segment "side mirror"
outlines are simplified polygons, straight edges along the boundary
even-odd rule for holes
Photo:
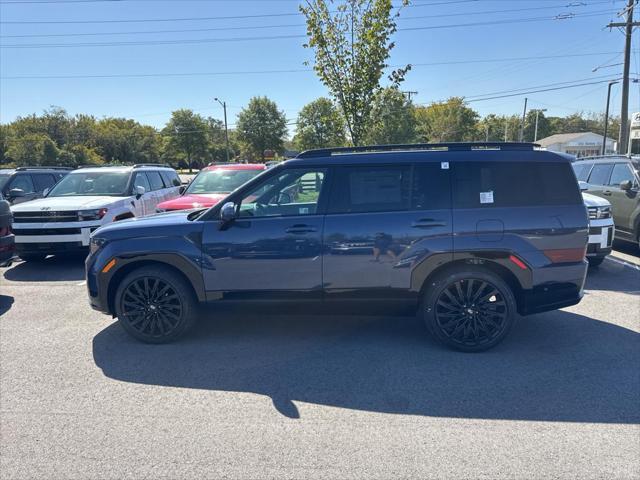
[[[632,183],[630,180],[626,180],[622,182],[621,182],[619,186],[620,189],[624,191],[630,191],[632,188]]]
[[[42,196],[45,197],[47,196],[50,190],[51,189],[47,187],[47,189],[46,187],[44,191],[43,190]]]
[[[224,225],[229,223],[236,219],[236,205],[232,202],[226,202],[222,207],[220,211],[220,218]]]
[[[583,181],[579,181],[578,183],[579,185],[580,191],[587,191],[588,189],[588,185],[587,183]]]
[[[26,196],[25,195],[25,193],[22,189],[18,188],[14,188],[9,191],[9,195],[7,195],[11,198],[18,198]]]
[[[144,187],[139,185],[135,187],[134,192],[137,198],[139,199],[146,191]]]
[[[179,194],[182,195],[183,195],[186,190],[186,186],[184,185],[183,185],[179,187]]]

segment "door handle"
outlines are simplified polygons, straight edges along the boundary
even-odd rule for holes
[[[314,227],[309,225],[302,224],[298,224],[290,227],[285,230],[286,233],[297,234],[303,234],[316,232],[318,230]]]
[[[411,227],[414,228],[429,228],[445,226],[448,224],[445,221],[432,219],[420,219],[420,220],[412,222]]]
[[[612,194],[613,193],[609,190],[605,190],[601,193],[603,193],[603,195],[607,196],[611,196]]]

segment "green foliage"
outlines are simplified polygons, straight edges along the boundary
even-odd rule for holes
[[[378,89],[383,72],[387,66],[386,62],[394,45],[390,38],[396,30],[396,15],[392,15],[392,0],[308,0],[299,8],[306,18],[308,42],[304,46],[314,50],[315,57],[314,70],[340,106],[351,141],[355,145],[360,145],[364,139],[374,96]],[[402,82],[410,66],[395,71],[389,76],[392,86]]]
[[[304,106],[298,116],[296,130],[296,134],[293,140],[295,147],[300,150],[345,146],[345,126],[339,112],[328,98],[318,98],[318,99]]]
[[[426,107],[419,107],[415,109],[416,129],[418,139],[422,142],[448,142],[471,141],[477,138],[477,124],[479,116],[473,109],[467,107],[463,99],[459,97],[452,97],[443,102],[435,102]]]
[[[504,141],[514,142],[518,141],[521,118],[516,115],[507,116],[501,115],[489,114],[478,123],[477,132],[477,139],[481,140],[501,142]]]
[[[194,165],[201,166],[206,163],[208,157],[209,139],[208,132],[209,126],[204,118],[190,110],[186,109],[182,109],[173,112],[170,120],[162,131],[162,133],[167,139],[165,145],[165,154],[185,161],[189,169],[192,169]]]
[[[277,104],[266,97],[253,97],[250,101],[248,106],[239,113],[237,123],[237,138],[242,144],[250,158],[259,158],[264,161],[266,149],[281,153],[284,147],[284,138],[287,133],[287,121],[284,112],[278,110]]]
[[[365,139],[367,144],[397,144],[410,143],[415,140],[415,136],[416,118],[414,114],[414,108],[411,102],[406,99],[405,95],[396,88],[390,87],[378,91],[374,98],[369,122]]]

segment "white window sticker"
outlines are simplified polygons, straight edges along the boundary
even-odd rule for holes
[[[441,169],[449,169],[449,162],[441,162]]]
[[[480,192],[480,203],[483,204],[490,204],[494,203],[494,200],[493,191],[489,191],[485,192]]]

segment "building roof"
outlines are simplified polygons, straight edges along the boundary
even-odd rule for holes
[[[580,133],[575,133],[557,134],[538,140],[537,143],[544,147],[554,144],[570,142],[584,136],[589,135],[594,135],[603,138],[603,136],[599,134],[592,132],[578,132]],[[613,142],[614,140],[608,137],[608,140]]]

